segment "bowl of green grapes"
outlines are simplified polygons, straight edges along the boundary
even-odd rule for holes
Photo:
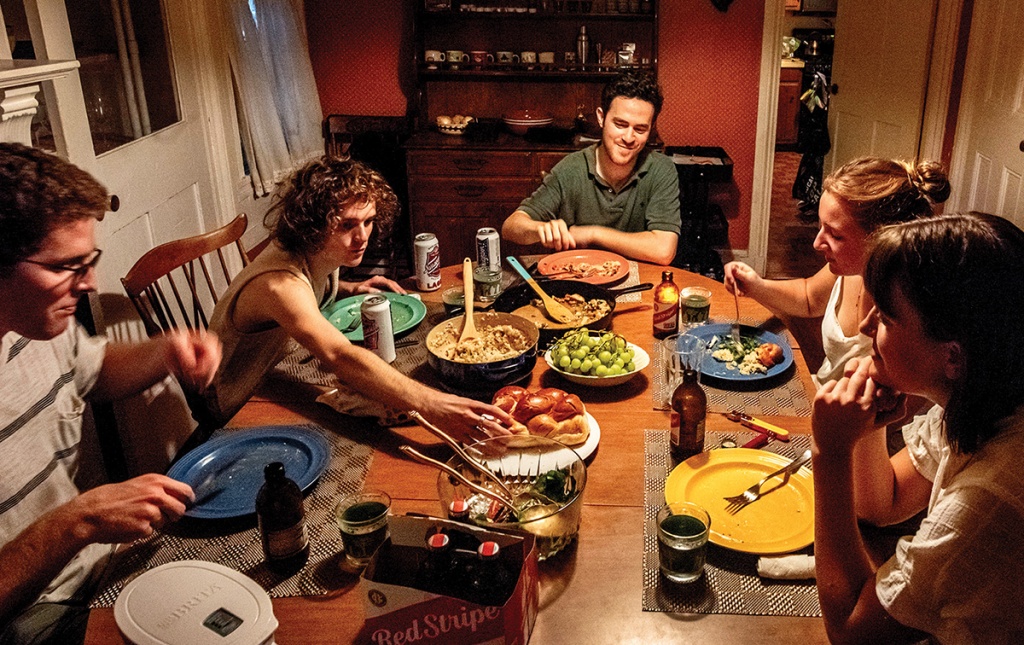
[[[583,385],[598,387],[608,387],[625,383],[649,365],[650,357],[644,349],[627,341],[620,335],[605,331],[592,331],[584,327],[568,332],[554,342],[545,354],[545,359],[550,368],[569,381]]]

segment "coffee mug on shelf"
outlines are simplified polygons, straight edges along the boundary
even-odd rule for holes
[[[424,61],[427,63],[428,69],[437,69],[438,63],[442,63],[447,59],[444,53],[438,50],[426,50],[424,54]]]
[[[496,59],[499,64],[508,65],[506,64],[520,63],[520,56],[510,51],[498,51],[496,54]]]
[[[532,51],[523,51],[520,55],[520,59],[523,64],[529,69],[533,69],[537,62],[537,53]]]
[[[470,58],[466,53],[460,50],[447,50],[445,54],[449,68],[454,70],[459,68],[461,63],[469,62]]]
[[[489,63],[493,63],[495,59],[493,55],[486,51],[475,50],[470,52],[469,51],[470,61],[473,65],[480,67]]]
[[[555,57],[554,52],[550,51],[546,51],[538,53],[538,62],[542,65],[547,65],[549,66],[554,64]]]

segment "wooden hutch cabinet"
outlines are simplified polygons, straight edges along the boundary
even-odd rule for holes
[[[499,229],[505,218],[540,185],[543,177],[563,156],[588,144],[573,134],[578,114],[584,116],[590,129],[596,129],[595,111],[604,85],[625,66],[657,70],[657,3],[652,0],[484,0],[474,3],[442,0],[421,0],[415,14],[416,130],[405,144],[412,234],[431,232],[438,236],[443,265],[454,264],[474,255],[476,229],[487,226]],[[524,137],[507,131],[501,117],[522,109],[548,113],[555,121],[543,132]],[[462,135],[443,134],[434,126],[439,116],[472,115],[477,121]],[[463,52],[470,58],[475,51],[480,61],[427,61],[426,52]],[[585,27],[589,43],[586,64],[574,59],[580,27]],[[503,254],[517,254],[528,250],[503,242]],[[512,52],[513,63],[498,63],[498,52]],[[522,52],[535,52],[538,62],[522,62]],[[632,57],[625,54],[633,46]]]

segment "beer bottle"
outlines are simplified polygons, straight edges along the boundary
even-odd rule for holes
[[[678,287],[673,281],[673,273],[669,271],[662,271],[662,281],[654,291],[653,335],[657,338],[664,338],[678,330],[678,322],[680,291]]]
[[[470,576],[470,587],[473,593],[473,601],[481,605],[500,606],[507,602],[513,588],[514,580],[502,560],[500,545],[490,540],[481,543],[477,551],[477,560]]]
[[[682,371],[684,377],[673,393],[671,400],[671,433],[670,440],[671,454],[677,463],[703,451],[705,432],[705,423],[707,411],[707,396],[698,380],[698,370],[684,365]]]
[[[448,534],[440,531],[426,537],[426,554],[419,566],[417,573],[417,587],[424,591],[452,596],[452,589],[455,583],[454,576],[454,567],[452,542]]]
[[[470,508],[468,502],[463,499],[455,499],[449,504],[448,517],[449,520],[467,524],[471,524],[470,517]]]
[[[304,520],[304,510],[302,494],[295,482],[286,477],[283,462],[272,462],[264,467],[265,481],[258,493],[256,501],[256,509],[265,558],[268,568],[279,575],[291,575],[299,571],[306,563],[309,553],[309,542]]]

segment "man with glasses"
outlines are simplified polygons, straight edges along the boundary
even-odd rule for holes
[[[95,267],[102,254],[95,244],[95,222],[104,216],[109,199],[105,189],[89,174],[52,154],[15,144],[0,144],[0,467],[0,643],[75,643],[84,639],[89,594],[115,544],[144,537],[183,514],[194,496],[189,486],[154,473],[80,493],[75,484],[84,400],[112,400],[136,394],[171,374],[192,385],[205,386],[212,379],[220,360],[220,344],[212,334],[175,333],[140,344],[106,343],[103,338],[88,337],[73,318],[80,297],[96,289]]]

